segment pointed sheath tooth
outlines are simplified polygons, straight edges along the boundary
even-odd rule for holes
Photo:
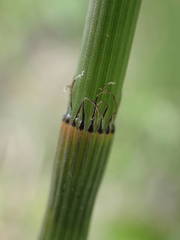
[[[81,121],[81,123],[79,127],[80,130],[84,130],[84,121]]]
[[[100,124],[98,129],[98,133],[101,134],[103,133],[102,120],[101,118]]]
[[[109,124],[106,130],[106,134],[109,134],[110,132],[110,127]]]
[[[75,118],[72,122],[72,126],[75,127],[76,127],[76,123]]]
[[[88,129],[88,132],[92,133],[93,131],[94,133],[94,120],[92,120],[90,125]]]
[[[63,117],[63,122],[68,123],[70,123],[71,117],[69,113],[66,113]]]

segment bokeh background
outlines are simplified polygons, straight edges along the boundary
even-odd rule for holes
[[[180,17],[180,0],[143,0],[141,11],[132,50],[123,93],[123,99],[116,123],[117,127],[116,135],[105,177],[98,196],[92,222],[89,240],[180,240],[180,106],[180,69],[179,65],[180,55],[180,31],[179,27]],[[14,0],[0,0],[0,7],[0,240],[28,240],[37,239],[46,205],[52,167],[61,117],[65,111],[69,92],[66,86],[70,84],[76,69],[85,17],[87,9],[87,0]]]

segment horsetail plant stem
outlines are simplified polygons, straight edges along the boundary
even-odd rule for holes
[[[89,10],[84,34],[84,38],[77,73],[73,80],[68,108],[61,125],[60,134],[53,173],[49,202],[39,240],[86,240],[88,232],[90,220],[95,199],[103,175],[114,134],[114,122],[116,114],[121,98],[121,92],[131,46],[141,2],[141,0],[90,0]]]

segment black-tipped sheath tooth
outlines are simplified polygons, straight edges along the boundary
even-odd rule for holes
[[[72,124],[73,127],[76,127],[76,123],[75,119],[74,119],[71,124]]]
[[[90,125],[88,129],[88,132],[92,132],[90,133],[94,132],[94,120],[92,120]]]
[[[84,130],[84,121],[82,120],[80,125],[79,128],[80,130]]]
[[[102,134],[103,133],[102,120],[101,118],[100,123],[98,130],[97,130],[99,134]]]
[[[62,122],[68,123],[66,124],[70,123],[70,116],[69,118],[68,114],[66,114],[64,115],[62,120],[64,121]]]
[[[109,124],[106,130],[106,134],[109,134],[110,132],[110,127]]]

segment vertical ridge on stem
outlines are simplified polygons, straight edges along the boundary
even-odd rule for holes
[[[108,158],[114,134],[115,128],[114,123],[121,97],[121,93],[129,55],[141,1],[142,0],[89,0],[90,4],[81,53],[77,74],[74,78],[71,88],[70,101],[67,112],[64,116],[61,128],[54,167],[49,202],[39,240],[86,240],[95,199],[101,182]]]

